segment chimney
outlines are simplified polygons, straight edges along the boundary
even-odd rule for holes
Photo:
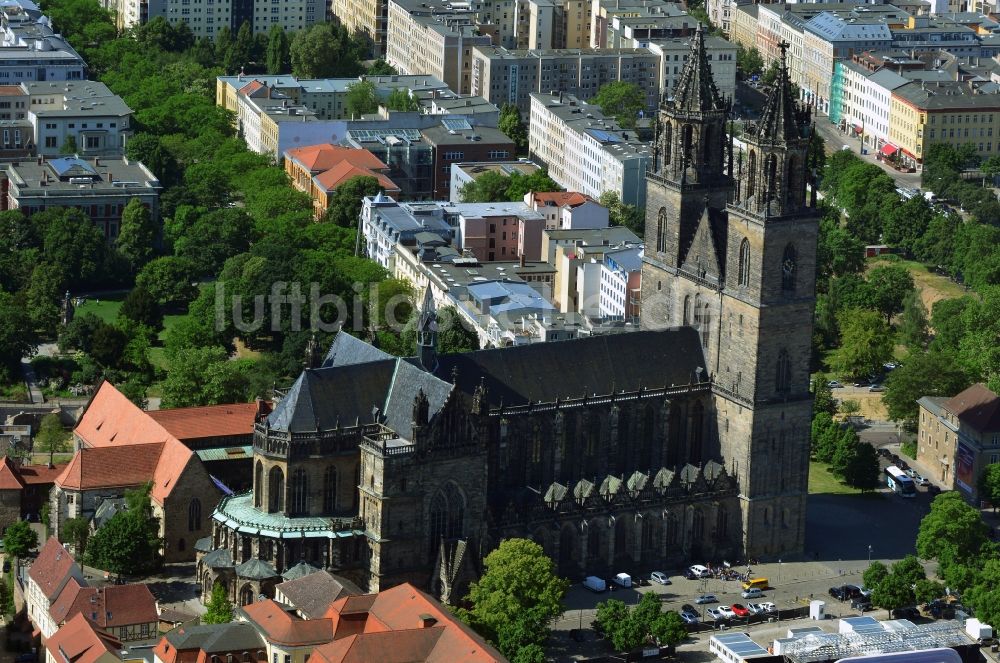
[[[437,624],[437,618],[427,613],[423,613],[419,615],[420,623],[420,628],[431,628]]]

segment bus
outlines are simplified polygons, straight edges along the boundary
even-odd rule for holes
[[[887,486],[892,490],[905,498],[910,498],[914,497],[916,493],[916,489],[914,481],[896,466],[892,465],[885,468],[885,474]]]

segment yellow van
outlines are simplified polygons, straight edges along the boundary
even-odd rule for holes
[[[762,578],[755,578],[743,583],[741,588],[744,590],[754,589],[754,588],[762,590],[769,588],[769,580],[766,578],[760,577]]]

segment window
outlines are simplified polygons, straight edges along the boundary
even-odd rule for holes
[[[188,530],[192,532],[200,531],[201,527],[201,506],[199,498],[193,498],[189,504],[189,514]]]
[[[291,501],[290,508],[290,513],[297,514],[306,513],[308,510],[308,478],[304,469],[299,468],[293,473],[289,488]]]
[[[794,293],[796,286],[796,269],[797,267],[795,247],[790,243],[785,249],[781,265],[782,290],[787,293]]]
[[[333,513],[336,509],[337,473],[337,468],[334,466],[330,466],[325,470],[324,477],[323,500],[323,510],[327,513]]]
[[[667,213],[665,208],[660,208],[657,221],[656,240],[656,250],[663,253],[666,249],[665,226]]]
[[[738,276],[738,285],[745,287],[749,286],[750,270],[750,248],[748,239],[744,238],[740,246]]]
[[[791,373],[790,362],[787,351],[783,349],[779,353],[776,369],[775,392],[784,394],[790,392],[790,379]]]
[[[85,139],[85,145],[87,149],[97,149],[101,147],[101,138],[98,136],[87,136]]]
[[[55,148],[57,145],[57,137],[53,136],[49,136],[45,138],[45,147],[50,148]]]

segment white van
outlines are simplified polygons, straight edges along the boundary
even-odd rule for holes
[[[603,592],[607,589],[605,580],[595,576],[588,576],[583,582],[583,586],[591,591],[599,593]]]
[[[632,580],[630,575],[626,573],[618,573],[614,579],[614,583],[624,588],[630,588],[632,585]]]

